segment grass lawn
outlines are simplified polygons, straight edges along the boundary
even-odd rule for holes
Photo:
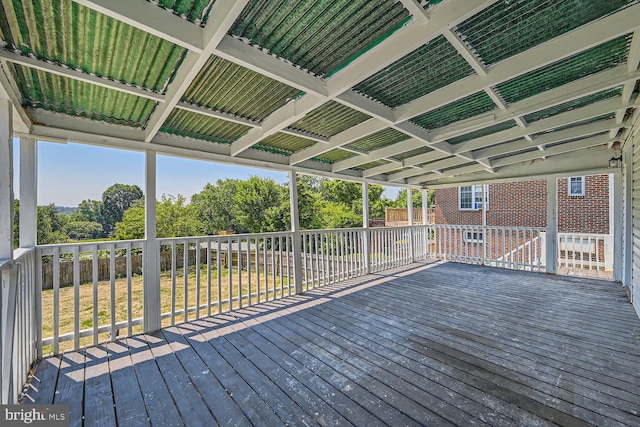
[[[74,332],[74,286],[60,288],[59,295],[60,312],[59,317],[59,335]],[[93,328],[94,304],[94,287],[91,282],[79,286],[79,325],[80,330]],[[98,313],[98,326],[111,325],[111,281],[100,281],[97,286],[98,294],[96,309]],[[115,279],[115,322],[123,322],[128,320],[128,279]],[[42,291],[42,335],[45,339],[53,335],[53,321],[54,293],[52,289]],[[141,318],[143,314],[143,281],[141,275],[131,278],[131,319]],[[161,313],[171,312],[172,296],[172,280],[170,272],[163,272],[160,279],[161,293]],[[181,269],[176,273],[175,311],[184,310],[184,275]],[[221,311],[229,311],[229,273],[226,269],[221,271]],[[218,271],[212,268],[211,277],[211,314],[218,313]],[[188,278],[188,307],[196,307],[196,273],[191,268]],[[200,281],[200,305],[207,304],[207,276],[206,267],[202,267]],[[276,288],[274,293],[274,280],[270,273],[267,282],[270,299],[281,297],[280,280],[276,275]],[[242,271],[241,281],[242,283],[243,305],[248,305],[248,283],[249,275],[247,271]],[[237,270],[233,270],[231,277],[232,286],[231,293],[233,299],[238,297],[239,276]],[[59,352],[73,350],[73,340],[59,343]],[[257,289],[257,280],[256,271],[251,271],[251,289],[254,294]],[[93,345],[93,336],[80,338],[80,347]],[[111,333],[101,333],[98,342],[104,342],[109,340]],[[264,272],[260,274],[260,289],[263,293],[265,289]],[[175,323],[185,322],[184,313],[175,315]],[[44,355],[53,353],[53,346],[49,345],[43,348]],[[132,334],[142,332],[142,325],[133,326]],[[169,326],[172,318],[166,318],[162,320],[162,326]],[[200,317],[207,316],[207,308],[201,308]],[[127,336],[127,327],[119,331],[120,336]],[[283,282],[285,297],[288,280],[285,276]],[[196,313],[191,311],[187,319],[195,319]],[[232,308],[240,307],[237,300],[232,303]],[[252,304],[257,302],[255,294],[252,298]],[[261,294],[260,300],[265,301],[265,295]]]

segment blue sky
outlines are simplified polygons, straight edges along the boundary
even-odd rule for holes
[[[89,199],[100,200],[104,190],[114,183],[133,184],[140,186],[144,191],[144,153],[71,143],[65,144],[46,142],[38,142],[38,205],[53,203],[59,206],[77,206],[82,200]],[[189,200],[192,195],[201,191],[206,183],[227,178],[245,179],[253,175],[272,178],[278,183],[286,183],[288,179],[287,173],[274,171],[159,155],[157,159],[157,195],[167,194],[172,196],[183,195]],[[14,140],[15,195],[19,198],[19,142]],[[388,187],[385,196],[395,198],[398,192],[396,188]]]

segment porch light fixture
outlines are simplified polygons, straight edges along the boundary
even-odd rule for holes
[[[614,148],[614,153],[613,157],[609,160],[609,164],[608,167],[611,168],[618,168],[621,166],[621,162],[622,158],[621,155],[621,151],[618,146]]]

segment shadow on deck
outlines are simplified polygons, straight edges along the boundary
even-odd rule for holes
[[[640,425],[640,322],[620,285],[609,282],[433,261],[314,290],[306,294],[200,320],[41,361],[35,374],[41,381],[31,396],[38,403],[69,403],[73,425],[135,425],[335,425],[549,425]]]

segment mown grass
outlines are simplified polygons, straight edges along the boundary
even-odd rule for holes
[[[229,295],[233,296],[231,309],[239,308],[239,284],[242,283],[242,306],[248,305],[249,273],[243,270],[240,276],[237,270],[233,270],[231,276],[231,290],[229,284],[229,270],[221,270],[220,279],[220,299],[218,293],[218,271],[212,268],[210,295],[212,314],[229,310]],[[115,322],[126,322],[129,317],[128,296],[131,295],[131,319],[143,318],[143,276],[133,276],[131,280],[130,289],[126,278],[116,279],[113,287],[115,314]],[[73,286],[59,289],[59,336],[74,332],[75,306],[75,290]],[[94,324],[94,287],[91,282],[78,286],[78,308],[79,330],[92,329]],[[111,325],[112,290],[111,281],[98,281],[97,289],[98,293],[97,300],[98,326]],[[53,336],[54,326],[54,291],[50,289],[42,291],[42,337],[47,338]],[[268,299],[278,298],[288,294],[287,289],[289,281],[286,277],[281,281],[276,275],[274,288],[274,279],[270,273],[266,279],[261,271],[260,280],[261,301],[265,300],[265,283],[269,290]],[[163,272],[160,278],[161,313],[171,312],[173,289],[171,272]],[[185,284],[183,270],[176,271],[175,290],[175,312],[184,311]],[[209,288],[206,267],[200,271],[200,304],[199,317],[208,316],[208,308],[202,306],[207,304]],[[196,307],[197,289],[197,274],[192,268],[187,277],[188,308]],[[190,311],[186,320],[183,313],[177,313],[173,319],[176,324],[196,318],[196,313]],[[73,349],[75,343],[71,340],[59,343],[59,352]],[[80,338],[80,348],[94,344],[93,335]],[[255,294],[257,290],[257,273],[251,271],[251,292]],[[110,333],[100,333],[97,342],[104,342],[110,340]],[[43,346],[43,354],[52,354],[54,350],[53,345]],[[142,325],[132,326],[132,334],[142,333]],[[128,327],[119,329],[119,336],[128,336]],[[162,320],[162,326],[169,326],[173,320],[169,317]],[[257,296],[253,294],[251,304],[257,303]]]

